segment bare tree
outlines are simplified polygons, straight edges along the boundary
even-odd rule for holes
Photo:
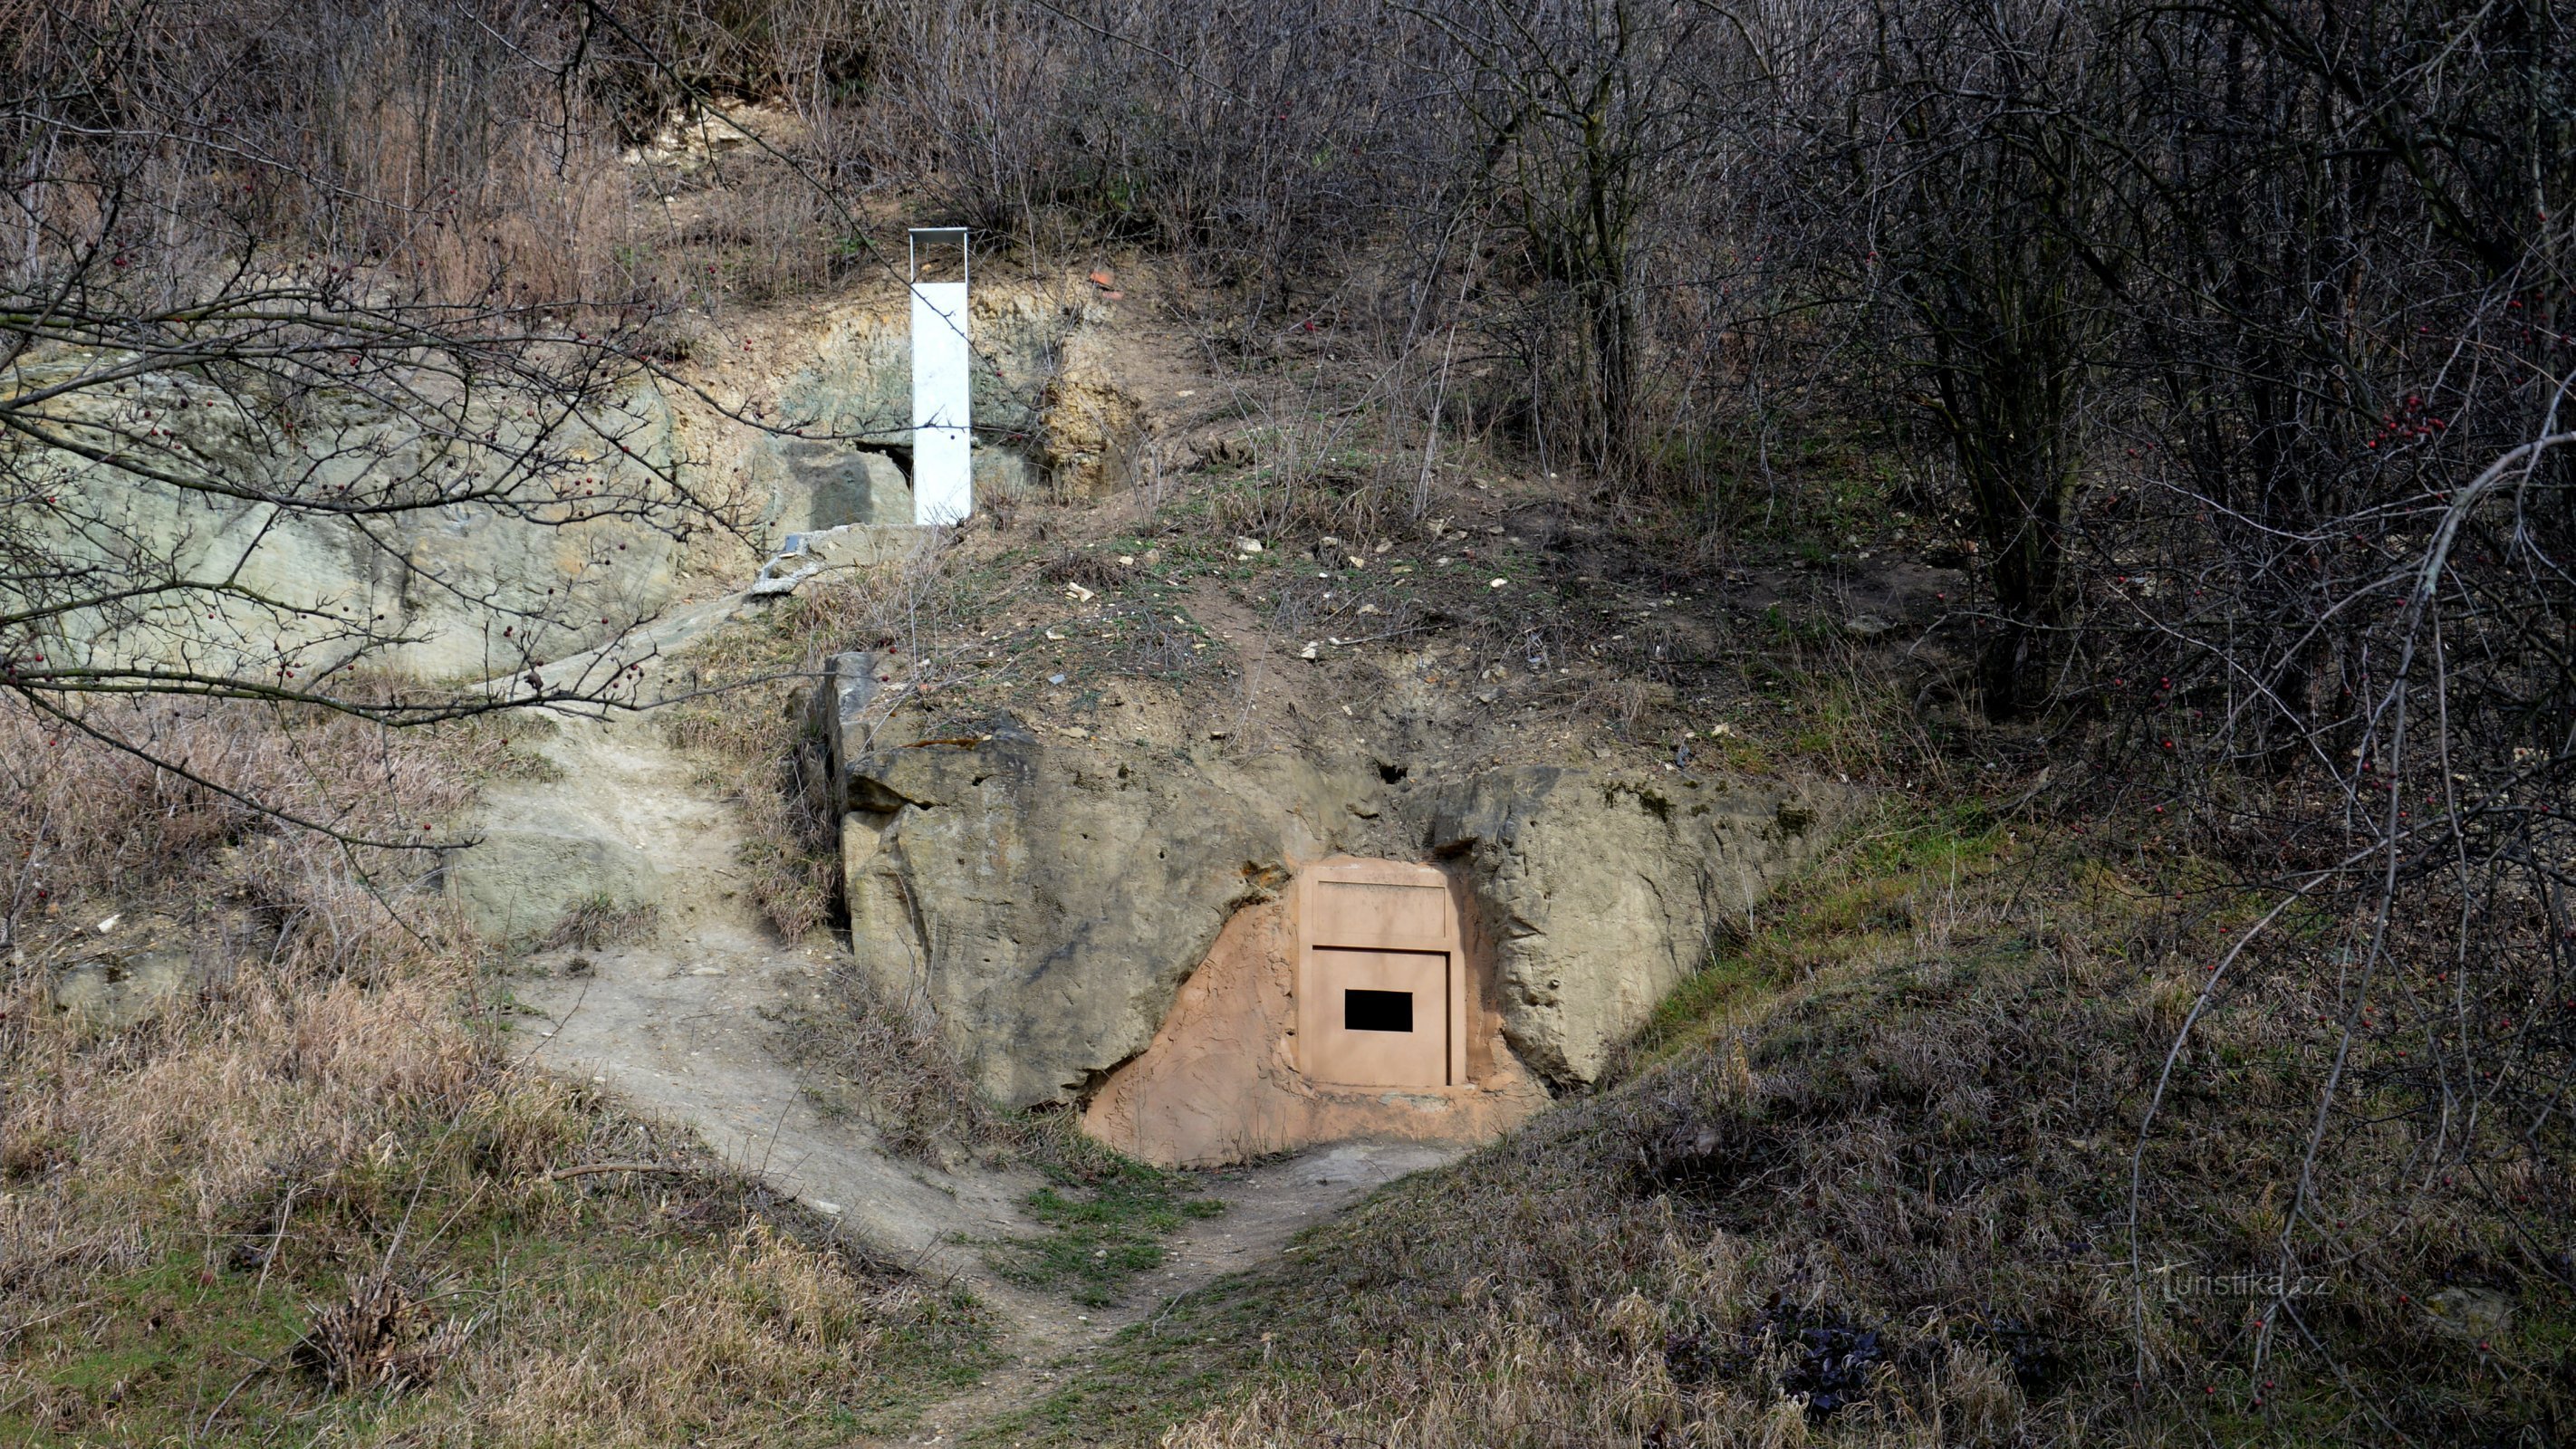
[[[139,751],[103,699],[177,695],[306,707],[405,726],[535,702],[605,705],[631,699],[631,659],[538,667],[637,622],[643,557],[728,516],[683,476],[636,344],[651,310],[634,299],[535,294],[501,237],[459,248],[453,183],[415,189],[417,154],[340,165],[282,144],[276,121],[230,72],[253,59],[202,47],[275,43],[193,12],[112,1],[88,7],[42,7],[0,60],[0,168],[12,181],[0,203],[0,683],[35,711]],[[383,116],[325,138],[344,153],[433,129],[421,117]],[[574,105],[564,66],[521,66],[523,95]],[[516,549],[530,568],[497,568],[476,547]]]
[[[2084,466],[2090,410],[2118,317],[2112,305],[2128,244],[2113,134],[2123,108],[2121,55],[2085,7],[2054,5],[1875,5],[1867,51],[1850,59],[1856,77],[1842,155],[1853,173],[1844,247],[1864,247],[1860,295],[1885,304],[1871,310],[1937,433],[1954,455],[1980,535],[1993,608],[1978,677],[1987,713],[2006,718],[2045,702],[2048,645],[2066,610],[2065,532]]]
[[[1461,153],[1476,168],[1462,203],[1505,237],[1518,274],[1563,291],[1579,318],[1573,438],[1575,454],[1606,475],[1634,468],[1644,440],[1642,399],[1646,341],[1648,232],[1661,200],[1716,140],[1694,104],[1736,34],[1703,9],[1600,0],[1540,5],[1463,3],[1403,8],[1438,33],[1458,78],[1452,91],[1468,127]]]

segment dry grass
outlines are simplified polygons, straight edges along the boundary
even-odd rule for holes
[[[660,924],[660,908],[651,902],[620,904],[613,896],[602,895],[574,904],[536,946],[541,951],[565,949],[592,950],[650,939]]]
[[[839,900],[838,822],[827,809],[820,744],[805,737],[802,705],[826,656],[845,648],[867,618],[863,591],[857,584],[812,584],[776,604],[757,621],[730,626],[694,648],[689,659],[720,691],[667,709],[665,720],[669,738],[697,764],[700,783],[717,791],[741,813],[745,827],[744,866],[749,894],[782,938],[796,941],[831,920]]]
[[[342,849],[134,761],[73,742],[13,708],[0,716],[17,903],[0,1041],[0,1439],[31,1444],[334,1436],[352,1442],[773,1443],[836,1437],[971,1369],[988,1334],[972,1308],[854,1254],[681,1141],[620,1117],[583,1088],[521,1070],[479,970],[483,948],[442,905],[419,852]],[[441,742],[241,711],[147,706],[135,721],[195,769],[368,833],[438,834],[499,742],[467,731]],[[122,1026],[55,1011],[50,983],[61,959],[98,948],[96,923],[113,913],[193,955],[189,985],[152,1017]],[[550,1176],[565,1165],[605,1159],[673,1162],[684,1175]]]
[[[16,76],[80,77],[105,64],[118,81],[125,125],[38,127],[30,207],[0,221],[6,256],[33,261],[42,246],[78,250],[112,211],[125,213],[118,241],[179,273],[210,265],[219,273],[250,241],[364,275],[394,293],[552,307],[604,319],[813,292],[866,261],[844,213],[816,184],[851,142],[845,125],[818,136],[789,104],[717,108],[800,160],[806,175],[699,108],[697,126],[682,126],[670,66],[741,72],[741,47],[769,44],[793,7],[755,5],[733,17],[740,34],[691,6],[647,5],[623,18],[658,54],[613,57],[567,17],[525,9],[461,26],[435,7],[399,3],[319,12],[265,0],[226,5],[186,0],[155,13],[188,44],[118,50],[132,16],[125,5],[3,6],[9,38],[0,55]],[[860,22],[845,14],[832,21],[844,41]]]
[[[2516,1242],[2513,1223],[2404,1171],[2421,1142],[2385,1128],[2382,1104],[2363,1099],[2331,1149],[2339,1179],[2373,1185],[2335,1204],[2336,1231],[2303,1251],[2329,1289],[2282,1304],[2192,1281],[2264,1268],[2313,1103],[2301,1074],[2326,1042],[2291,962],[2250,981],[2205,1023],[2145,1152],[2137,1276],[2130,1273],[2128,1167],[2140,1112],[2174,1028],[2223,938],[2173,907],[2180,885],[2022,828],[1915,818],[1865,836],[1666,1013],[1630,1080],[1548,1115],[1455,1168],[1399,1188],[1302,1242],[1289,1263],[1180,1304],[1013,1432],[1061,1422],[1056,1442],[1153,1442],[1175,1445],[1497,1445],[2547,1442],[2569,1415],[2570,1298],[2548,1263]],[[2463,1293],[2489,1295],[2505,1316],[2482,1330],[2456,1326]]]
[[[949,676],[963,601],[946,556],[936,545],[907,559],[805,586],[758,618],[720,631],[693,649],[688,662],[708,681],[747,681],[671,710],[669,734],[746,819],[746,886],[773,928],[790,941],[820,929],[843,914],[838,819],[831,813],[827,745],[810,732],[805,704],[827,657],[853,648],[879,651],[907,685],[936,691]],[[820,1070],[810,1089],[825,1108],[864,1116],[888,1150],[930,1161],[1012,1153],[1030,1144],[1024,1126],[996,1109],[967,1077],[924,1003],[889,1000],[843,961],[826,1008],[787,1023],[799,1057]]]
[[[1028,1144],[1027,1123],[997,1108],[967,1073],[953,1049],[941,1040],[938,1023],[926,1002],[892,1000],[870,976],[846,960],[846,952],[831,974],[830,999],[821,1009],[787,1023],[797,1060],[819,1071],[806,1088],[827,1110],[857,1113],[870,1121],[886,1151],[919,1159],[954,1163],[976,1155],[1008,1155]]]

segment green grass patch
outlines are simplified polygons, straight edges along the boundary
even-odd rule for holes
[[[1102,1307],[1119,1302],[1127,1283],[1163,1262],[1162,1240],[1190,1219],[1216,1216],[1225,1210],[1221,1200],[1194,1195],[1194,1182],[1187,1174],[1165,1171],[1099,1150],[1041,1163],[1052,1181],[1029,1196],[1025,1206],[1046,1231],[1034,1238],[987,1245],[987,1258],[998,1274],[1022,1285],[1063,1293],[1085,1306]]]
[[[1032,1446],[1150,1443],[1171,1424],[1212,1406],[1263,1364],[1266,1349],[1308,1301],[1305,1294],[1274,1276],[1232,1275],[1172,1302],[1148,1320],[1125,1329],[1084,1371],[1031,1404],[979,1428],[969,1443]]]
[[[1971,808],[1938,809],[1905,801],[1888,807],[1851,833],[1808,878],[1777,895],[1714,953],[1709,964],[1668,995],[1630,1046],[1626,1069],[1633,1072],[1674,1057],[1776,994],[1829,968],[1891,956],[1956,914],[1958,891],[1975,885],[2009,857],[2007,832]]]

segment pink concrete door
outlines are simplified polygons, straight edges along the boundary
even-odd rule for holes
[[[1298,878],[1293,903],[1297,919],[1297,1057],[1302,1071],[1317,1082],[1364,1087],[1444,1087],[1464,1081],[1463,982],[1458,927],[1446,880],[1435,868],[1391,862],[1338,859],[1311,867]]]

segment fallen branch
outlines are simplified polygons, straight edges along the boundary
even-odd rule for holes
[[[584,1164],[552,1170],[543,1175],[545,1181],[557,1181],[589,1175],[617,1172],[664,1173],[679,1175],[716,1175],[717,1169],[699,1166],[646,1162],[625,1162],[621,1161]]]

